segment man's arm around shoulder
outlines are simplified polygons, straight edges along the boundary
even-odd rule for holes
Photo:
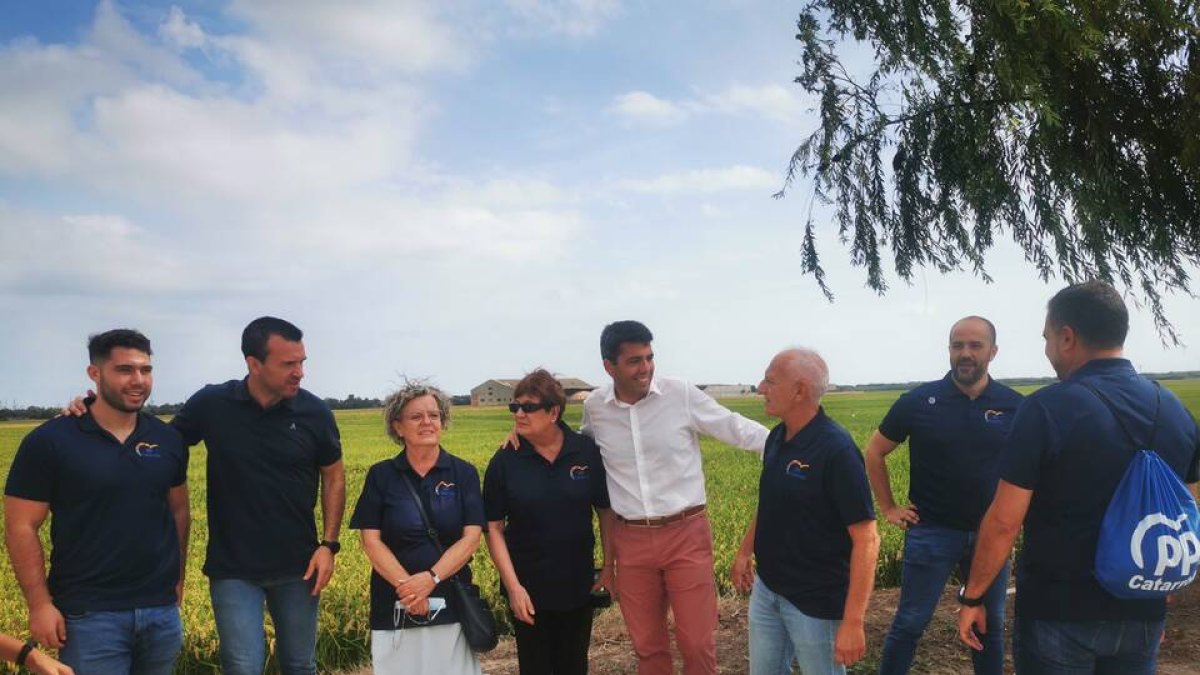
[[[761,454],[764,448],[769,431],[764,425],[749,419],[724,407],[710,396],[691,384],[681,382],[691,424],[702,433],[722,441],[730,445]]]

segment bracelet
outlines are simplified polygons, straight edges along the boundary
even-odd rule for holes
[[[15,665],[19,667],[24,666],[26,660],[31,652],[39,646],[37,642],[31,638],[26,641],[14,661]]]

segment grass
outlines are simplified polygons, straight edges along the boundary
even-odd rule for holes
[[[337,560],[337,571],[322,597],[318,654],[321,672],[351,667],[369,659],[367,614],[369,566],[354,532],[343,531],[343,549]],[[728,570],[755,506],[759,463],[756,456],[706,438],[701,443],[714,536],[717,578],[723,592],[729,592]],[[177,673],[217,673],[217,639],[208,596],[208,581],[200,572],[208,532],[205,510],[205,449],[200,445],[193,449],[188,473],[193,522],[184,605],[185,643]],[[360,492],[368,468],[377,461],[393,456],[398,449],[386,436],[378,410],[338,411],[337,418],[344,442],[348,500],[347,519]],[[511,416],[504,407],[487,408],[455,408],[452,426],[442,443],[451,452],[483,468],[511,426]],[[832,393],[824,400],[828,414],[848,429],[862,448],[900,391]],[[26,610],[6,555],[0,559],[0,632],[21,636],[27,632]],[[884,524],[877,580],[882,587],[898,585],[902,531]],[[36,423],[0,423],[0,481],[6,478],[11,459],[21,440]],[[495,607],[501,607],[496,574],[482,545],[473,562],[476,580]],[[906,445],[888,457],[894,493],[905,496],[908,488],[908,457]],[[1200,380],[1167,382],[1194,414],[1200,409]],[[726,406],[769,425],[758,398],[725,400]],[[566,421],[577,427],[582,408],[573,406],[567,410]],[[43,539],[48,537],[48,527],[43,527]]]

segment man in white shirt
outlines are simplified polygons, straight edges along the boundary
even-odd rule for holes
[[[673,669],[667,627],[667,609],[672,609],[684,675],[716,674],[716,641],[717,613],[711,528],[705,512],[706,495],[699,443],[699,433],[760,454],[769,431],[763,426],[725,408],[697,388],[681,380],[654,375],[653,336],[647,327],[637,321],[619,321],[605,327],[600,338],[603,364],[613,383],[595,390],[585,402],[582,432],[593,437],[601,449],[615,524],[610,540],[613,551],[605,559],[616,563],[616,593],[638,659],[640,675],[669,675]],[[604,569],[602,583],[612,578],[613,569]]]

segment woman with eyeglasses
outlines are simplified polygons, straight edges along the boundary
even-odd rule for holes
[[[605,473],[598,448],[590,438],[572,431],[561,419],[567,401],[561,384],[548,372],[540,368],[526,375],[517,385],[509,409],[513,414],[519,445],[516,450],[501,448],[492,458],[485,473],[484,502],[488,523],[487,544],[511,609],[521,675],[571,675],[587,673],[593,610],[591,592],[611,583],[611,563],[606,555],[600,580],[593,582],[594,539],[591,512],[598,513],[602,542],[606,542],[610,515]]]
[[[376,463],[369,470],[349,526],[360,531],[363,549],[373,568],[370,585],[371,650],[375,674],[479,675],[481,666],[464,637],[453,608],[446,605],[451,590],[447,584],[453,576],[468,584],[471,578],[469,562],[480,541],[484,518],[478,474],[473,465],[448,453],[439,444],[450,419],[449,399],[438,389],[423,383],[409,383],[386,399],[383,412],[388,435],[403,449],[396,457]],[[427,531],[409,485],[415,489],[437,533],[441,554]]]

